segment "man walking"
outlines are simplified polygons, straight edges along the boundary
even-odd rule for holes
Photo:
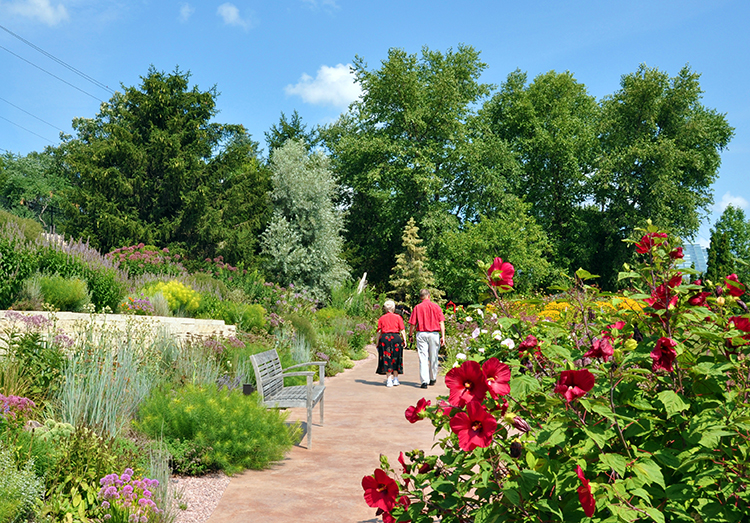
[[[410,343],[414,338],[414,331],[417,330],[416,343],[419,359],[421,385],[423,389],[435,384],[438,373],[438,356],[439,348],[445,344],[445,319],[441,307],[430,300],[430,292],[423,288],[420,292],[421,302],[415,306],[409,320],[410,327],[409,332]]]

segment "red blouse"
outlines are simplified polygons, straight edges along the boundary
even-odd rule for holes
[[[391,312],[387,312],[387,313],[380,317],[378,321],[378,330],[383,333],[397,333],[405,329],[403,320],[401,316]]]

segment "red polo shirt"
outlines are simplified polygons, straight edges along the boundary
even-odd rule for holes
[[[403,320],[401,316],[391,312],[387,312],[387,313],[380,317],[378,321],[378,330],[383,333],[397,333],[404,330],[404,325]]]
[[[422,301],[414,307],[409,322],[410,325],[415,325],[418,332],[440,332],[440,322],[445,320],[441,307],[428,299]]]

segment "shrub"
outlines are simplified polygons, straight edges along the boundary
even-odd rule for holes
[[[57,275],[51,276],[40,276],[39,279],[40,288],[45,302],[62,311],[81,312],[84,306],[91,302],[86,282],[77,277],[67,278]]]
[[[224,302],[223,314],[221,317],[226,323],[236,325],[238,329],[246,332],[261,331],[266,328],[266,310],[259,304],[250,304],[242,303]]]
[[[750,382],[750,314],[741,299],[746,287],[730,274],[718,288],[707,288],[699,281],[685,279],[696,271],[677,267],[683,255],[676,239],[650,225],[635,246],[642,260],[620,274],[620,280],[631,280],[635,290],[624,298],[639,301],[639,307],[620,308],[621,298],[610,299],[612,306],[600,306],[605,297],[589,282],[596,277],[581,269],[564,299],[571,308],[562,320],[522,320],[506,313],[509,309],[494,288],[498,323],[490,327],[479,318],[476,330],[465,333],[463,362],[444,377],[451,394],[430,407],[424,399],[405,413],[411,423],[427,417],[444,436],[439,440],[440,454],[429,456],[417,450],[400,457],[402,486],[384,472],[394,473],[385,459],[380,470],[362,481],[371,506],[379,505],[372,496],[378,490],[381,509],[400,521],[568,521],[744,522],[750,512],[750,473],[746,461],[750,448]]]
[[[30,520],[34,513],[38,510],[44,491],[43,481],[35,475],[32,461],[28,461],[19,469],[16,464],[11,451],[0,442],[0,521],[5,522],[26,521]]]
[[[181,475],[196,476],[201,476],[216,470],[216,465],[209,457],[209,453],[213,451],[213,447],[206,447],[198,444],[194,441],[182,441],[179,439],[165,441],[167,449],[171,456],[169,464],[173,473]]]
[[[36,255],[36,248],[24,237],[23,233],[13,221],[0,226],[0,308],[7,309],[14,301],[21,288],[23,281],[34,273],[37,264]]]
[[[151,437],[163,437],[167,440],[189,441],[203,448],[212,447],[205,456],[208,462],[230,474],[246,469],[261,469],[268,466],[270,462],[280,460],[292,444],[291,432],[284,423],[286,415],[275,411],[269,411],[259,403],[257,395],[246,396],[238,391],[218,390],[215,385],[200,387],[188,385],[180,389],[171,391],[157,389],[140,405],[136,428]]]
[[[200,305],[201,295],[193,289],[176,280],[172,280],[168,282],[158,282],[149,287],[145,291],[146,294],[150,294],[161,293],[169,304],[170,310],[176,314],[179,315],[197,311]]]

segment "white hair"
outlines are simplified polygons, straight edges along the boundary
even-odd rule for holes
[[[394,312],[395,310],[395,305],[396,305],[394,300],[389,299],[384,302],[384,309],[388,312]]]

